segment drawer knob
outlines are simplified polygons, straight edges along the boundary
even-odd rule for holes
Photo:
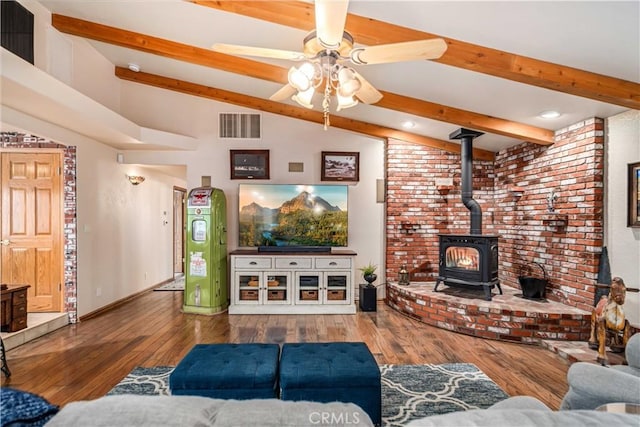
[[[257,262],[253,261],[252,261],[248,264],[253,265],[257,265]]]
[[[293,261],[288,264],[294,266],[297,265],[298,265],[297,262]]]
[[[333,261],[328,264],[333,266],[338,264],[337,263]]]

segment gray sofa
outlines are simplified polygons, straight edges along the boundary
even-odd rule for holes
[[[580,410],[552,411],[542,402],[532,397],[524,396],[515,396],[498,403],[485,410],[474,410],[458,412],[428,417],[409,422],[406,427],[430,427],[459,426],[472,427],[476,426],[497,427],[585,427],[615,426],[620,427],[638,427],[640,423],[640,416],[636,415],[595,411],[591,410]]]
[[[567,374],[567,380],[569,384],[569,389],[561,404],[561,409],[594,409],[607,403],[620,402],[640,404],[640,334],[635,334],[629,340],[625,349],[625,355],[628,365],[601,366],[597,364],[582,362],[577,362],[571,365]]]
[[[67,405],[47,423],[47,427],[89,426],[96,427],[114,426],[171,427],[203,427],[207,426],[222,427],[254,427],[373,426],[370,419],[362,409],[352,403],[337,403],[294,402],[275,399],[247,400],[224,400],[193,396],[149,396],[117,395],[89,401],[74,402]],[[537,399],[523,396],[507,399],[485,410],[473,410],[428,417],[410,422],[407,426],[488,426],[492,427],[513,426],[575,427],[608,425],[638,427],[640,419],[637,415],[578,410],[574,411],[552,411]]]
[[[237,427],[241,426],[254,427],[340,426],[369,427],[374,425],[366,412],[355,404],[338,402],[328,403],[282,401],[278,399],[226,400],[195,396],[160,396],[112,395],[89,401],[72,402],[63,407],[45,426],[50,427],[90,426],[95,427],[131,426],[142,427]]]

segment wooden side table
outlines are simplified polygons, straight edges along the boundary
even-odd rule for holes
[[[2,285],[1,290],[1,321],[0,330],[3,332],[15,332],[27,327],[27,290],[31,285]]]

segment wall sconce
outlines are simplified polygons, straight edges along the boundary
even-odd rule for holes
[[[132,185],[138,185],[143,182],[144,182],[145,178],[142,176],[135,176],[127,175],[127,177],[129,181]]]

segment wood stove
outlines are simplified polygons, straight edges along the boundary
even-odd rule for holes
[[[502,293],[498,278],[498,236],[490,235],[482,235],[482,214],[480,206],[477,201],[473,199],[472,174],[472,142],[474,138],[484,134],[480,132],[461,128],[450,135],[450,139],[461,139],[461,193],[463,205],[469,209],[471,217],[471,229],[469,235],[439,235],[439,275],[434,290],[437,291],[439,284],[444,283],[449,286],[469,286],[474,287],[483,286],[486,300],[491,300],[491,289],[496,285],[501,295]]]
[[[494,286],[498,287],[500,294],[502,294],[498,278],[498,236],[492,235],[439,235],[439,274],[435,289],[437,291],[439,283],[444,283],[449,286],[483,286],[486,300],[491,300],[491,290]]]

